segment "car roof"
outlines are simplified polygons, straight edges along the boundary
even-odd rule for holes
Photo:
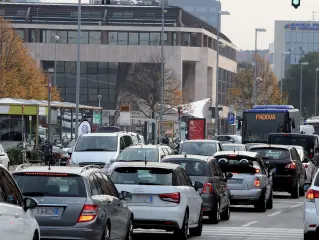
[[[227,155],[235,154],[237,155],[249,157],[253,158],[257,157],[258,153],[257,152],[241,151],[219,151],[221,152],[216,152],[214,155],[214,157],[222,156]]]
[[[245,145],[244,144],[234,143],[222,143],[222,146],[241,146],[245,147]]]
[[[113,168],[115,169],[121,167],[141,167],[154,168],[158,168],[169,169],[173,170],[181,166],[177,164],[176,164],[160,162],[147,162],[146,165],[144,161],[139,161],[141,162],[118,162],[120,163]]]
[[[295,146],[288,145],[284,145],[268,144],[261,144],[259,145],[254,145],[249,148],[249,149],[260,148],[275,148],[286,149],[288,150],[294,147]]]
[[[135,145],[133,146],[127,147],[130,148],[144,148],[157,149],[159,147],[167,147],[169,146],[159,145],[137,145],[139,146]]]
[[[188,140],[184,141],[184,143],[191,142],[208,142],[215,143],[219,143],[221,142],[217,140],[203,139],[197,139],[195,140]]]
[[[197,159],[206,161],[210,158],[212,158],[212,156],[208,156],[196,155],[178,154],[180,155],[171,155],[165,156],[163,160],[172,159],[176,159],[180,160],[185,159]]]
[[[269,133],[269,135],[273,135],[286,136],[295,136],[300,137],[304,136],[309,137],[315,137],[314,135],[310,134],[293,133]]]
[[[130,135],[128,134],[130,133],[122,132],[116,132],[106,133],[100,132],[98,133],[89,133],[81,135],[81,137],[97,136],[118,136],[124,134]]]

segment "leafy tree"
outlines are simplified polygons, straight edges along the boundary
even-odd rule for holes
[[[0,98],[6,98],[4,97],[29,99],[46,100],[48,97],[48,77],[41,68],[30,55],[23,43],[10,24],[2,18],[0,18]],[[60,100],[60,96],[58,91],[54,86],[52,89],[52,100]]]
[[[287,101],[287,94],[283,94],[282,100],[281,97],[280,88],[278,87],[278,83],[277,79],[270,66],[268,62],[261,58],[257,54],[257,90],[256,99],[257,105],[278,104],[285,104]],[[235,103],[235,109],[251,109],[253,105],[253,89],[254,69],[251,64],[241,64],[242,68],[239,68],[237,72],[237,78],[234,87],[229,90],[228,97],[229,102]]]
[[[308,62],[309,66],[302,66],[303,73],[302,71],[303,78],[302,91],[302,117],[309,117],[315,114],[315,94],[316,88],[315,90],[316,78],[316,70],[319,66],[319,52],[312,52],[305,55],[300,59],[300,63],[303,62]],[[283,88],[289,95],[288,103],[292,105],[297,108],[300,108],[300,101],[301,79],[301,68],[300,64],[296,64],[290,66],[286,73],[286,79],[283,80]],[[317,115],[319,110],[319,106],[317,106]]]

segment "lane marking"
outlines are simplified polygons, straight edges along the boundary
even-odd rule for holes
[[[281,213],[281,211],[276,211],[278,212],[275,212],[271,214],[267,215],[270,217],[277,215]]]
[[[259,222],[260,221],[252,221],[250,222],[249,222],[241,226],[242,227],[247,227]]]
[[[289,207],[292,208],[296,208],[304,204],[302,203],[298,203],[300,204],[297,204]]]

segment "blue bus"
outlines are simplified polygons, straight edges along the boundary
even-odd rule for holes
[[[295,109],[292,105],[256,105],[252,109],[243,111],[241,131],[242,139],[242,144],[249,143],[267,143],[268,135],[270,133],[300,133],[300,125],[301,121],[299,109]]]

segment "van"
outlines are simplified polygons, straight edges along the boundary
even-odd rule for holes
[[[314,134],[315,132],[314,126],[310,125],[301,125],[300,128],[300,133],[303,134]]]
[[[90,133],[81,135],[76,142],[71,155],[70,166],[77,166],[96,165],[102,168],[107,164],[111,162],[109,160],[117,158],[121,151],[133,144],[132,138],[129,133],[119,132],[113,133]]]

